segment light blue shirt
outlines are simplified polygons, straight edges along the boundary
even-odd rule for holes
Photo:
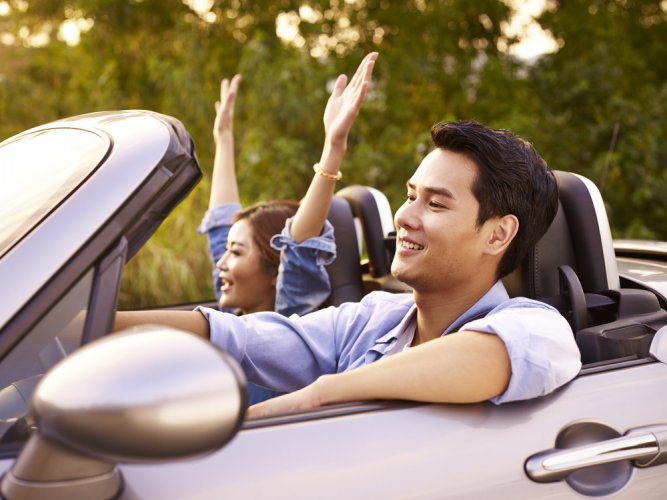
[[[336,248],[333,227],[327,220],[320,236],[297,243],[292,239],[290,231],[292,219],[290,217],[281,233],[274,236],[271,240],[271,246],[280,252],[279,272],[277,277],[275,311],[286,316],[293,314],[301,315],[315,310],[328,298],[331,291],[331,285],[325,266],[333,262],[336,256]],[[219,301],[221,292],[220,288],[221,284],[216,264],[225,251],[234,214],[243,208],[237,202],[221,205],[207,212],[197,232],[207,235],[209,251],[213,265],[213,280],[216,296]]]
[[[393,294],[385,292],[371,292],[358,303],[346,303],[337,308],[331,307],[302,316],[285,317],[271,312],[251,314],[239,317],[206,308],[197,308],[209,321],[212,342],[229,353],[240,362],[249,380],[258,384],[284,392],[290,392],[312,383],[321,375],[343,372],[375,361],[389,354],[400,335],[415,317],[416,309],[412,294]],[[475,304],[444,331],[443,335],[456,331],[473,330],[498,335],[505,344],[511,361],[511,379],[505,392],[490,401],[498,404],[510,401],[529,399],[547,394],[572,379],[581,369],[580,355],[569,323],[553,308],[543,303],[525,298],[510,299],[502,283],[498,282]]]

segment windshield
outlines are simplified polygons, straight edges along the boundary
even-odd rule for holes
[[[46,215],[60,203],[87,177],[104,158],[110,148],[110,140],[91,131],[67,128],[41,130],[0,144],[0,256],[5,253],[24,236]]]

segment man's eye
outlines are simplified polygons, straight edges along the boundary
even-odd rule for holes
[[[406,201],[411,202],[415,200],[415,196],[412,194],[408,193],[406,199]]]
[[[429,206],[433,208],[443,209],[446,208],[445,206],[440,203],[434,201],[430,201],[432,202],[429,202]]]

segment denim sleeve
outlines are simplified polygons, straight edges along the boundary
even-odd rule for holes
[[[293,314],[302,315],[318,308],[328,297],[331,291],[331,284],[325,266],[333,262],[336,256],[336,249],[333,226],[327,220],[320,236],[308,239],[300,243],[296,243],[291,236],[291,230],[292,217],[287,222],[281,234],[274,236],[271,241],[271,246],[281,252],[280,265],[276,286],[276,311],[285,316],[289,316]]]
[[[198,229],[198,234],[207,234],[209,254],[212,262],[213,272],[212,270],[213,285],[217,300],[219,300],[221,295],[221,284],[216,265],[218,261],[222,256],[226,249],[229,231],[233,222],[233,215],[242,208],[240,204],[236,203],[229,203],[218,206],[211,210],[207,211]]]

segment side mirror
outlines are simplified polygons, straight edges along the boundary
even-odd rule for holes
[[[2,480],[1,494],[8,499],[29,498],[111,498],[120,491],[122,480],[115,464],[120,462],[151,463],[206,454],[221,448],[236,434],[244,418],[246,407],[246,380],[236,361],[204,340],[191,334],[165,327],[152,326],[111,335],[85,346],[60,362],[38,384],[31,402],[30,413],[36,424],[36,429],[11,469]]]

